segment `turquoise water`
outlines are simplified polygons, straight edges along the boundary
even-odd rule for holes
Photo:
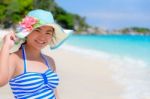
[[[150,62],[150,36],[133,35],[72,35],[67,41],[66,43],[70,45],[79,47],[93,50],[107,52],[107,53],[121,55],[137,59],[140,59],[145,61]]]
[[[106,67],[110,69],[112,72],[112,78],[120,85],[124,86],[123,93],[122,91],[121,96],[125,99],[149,99],[145,97],[150,97],[150,86],[149,88],[150,82],[150,74],[149,76],[150,70],[150,36],[145,36],[137,35],[131,36],[133,35],[73,35],[65,42],[70,46],[65,46],[64,48],[69,50],[70,51],[78,52],[82,55],[88,55],[88,57],[91,57],[103,61],[108,61],[109,64]],[[99,65],[104,65],[102,64],[96,64]]]

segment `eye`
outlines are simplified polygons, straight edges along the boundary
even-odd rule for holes
[[[45,34],[52,36],[54,34],[52,32],[48,32]]]
[[[40,30],[38,29],[33,30],[36,32],[40,32]]]

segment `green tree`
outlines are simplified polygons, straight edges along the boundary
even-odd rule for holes
[[[10,26],[14,25],[20,21],[30,10],[35,9],[42,9],[51,11],[53,13],[54,17],[59,24],[63,27],[65,28],[74,29],[78,31],[85,31],[88,26],[84,17],[80,17],[79,15],[70,13],[66,11],[62,8],[53,0],[24,0],[26,1],[20,0],[1,0],[0,3],[0,24],[4,25],[4,28],[6,28]],[[77,27],[79,28],[76,28]]]
[[[32,9],[32,5],[30,4],[32,4],[32,0],[27,0],[23,2],[22,0],[7,0],[9,1],[5,0],[2,0],[0,3],[0,5],[2,9],[0,9],[0,15],[1,13],[0,18],[0,24],[3,24],[4,26],[4,28],[10,27],[11,25],[16,24],[23,16],[24,18],[24,16],[28,11]]]

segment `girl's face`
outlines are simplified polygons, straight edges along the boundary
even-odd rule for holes
[[[52,40],[52,38],[54,34],[54,28],[49,26],[41,26],[41,27],[34,29],[33,32],[28,35],[27,40],[27,44],[30,45],[35,48],[40,50],[41,49],[48,45]]]

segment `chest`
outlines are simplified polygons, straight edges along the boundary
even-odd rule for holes
[[[19,90],[24,92],[25,91],[29,91],[27,92],[34,93],[36,89],[37,90],[42,90],[44,88],[49,87],[47,88],[52,89],[56,88],[57,84],[58,86],[59,80],[58,75],[54,72],[49,69],[47,70],[46,71],[42,73],[32,72],[27,72],[23,74],[21,74],[10,80],[10,84],[13,91],[18,90],[18,89],[15,88],[19,88]],[[31,91],[29,90],[33,90]]]
[[[25,72],[25,71],[28,72],[34,72],[41,73],[45,72],[48,68],[48,66],[41,60],[26,60],[26,65],[23,60],[24,59],[20,59],[19,61],[18,59],[16,66],[16,70],[14,71],[16,71],[14,75],[15,76],[19,75]]]

